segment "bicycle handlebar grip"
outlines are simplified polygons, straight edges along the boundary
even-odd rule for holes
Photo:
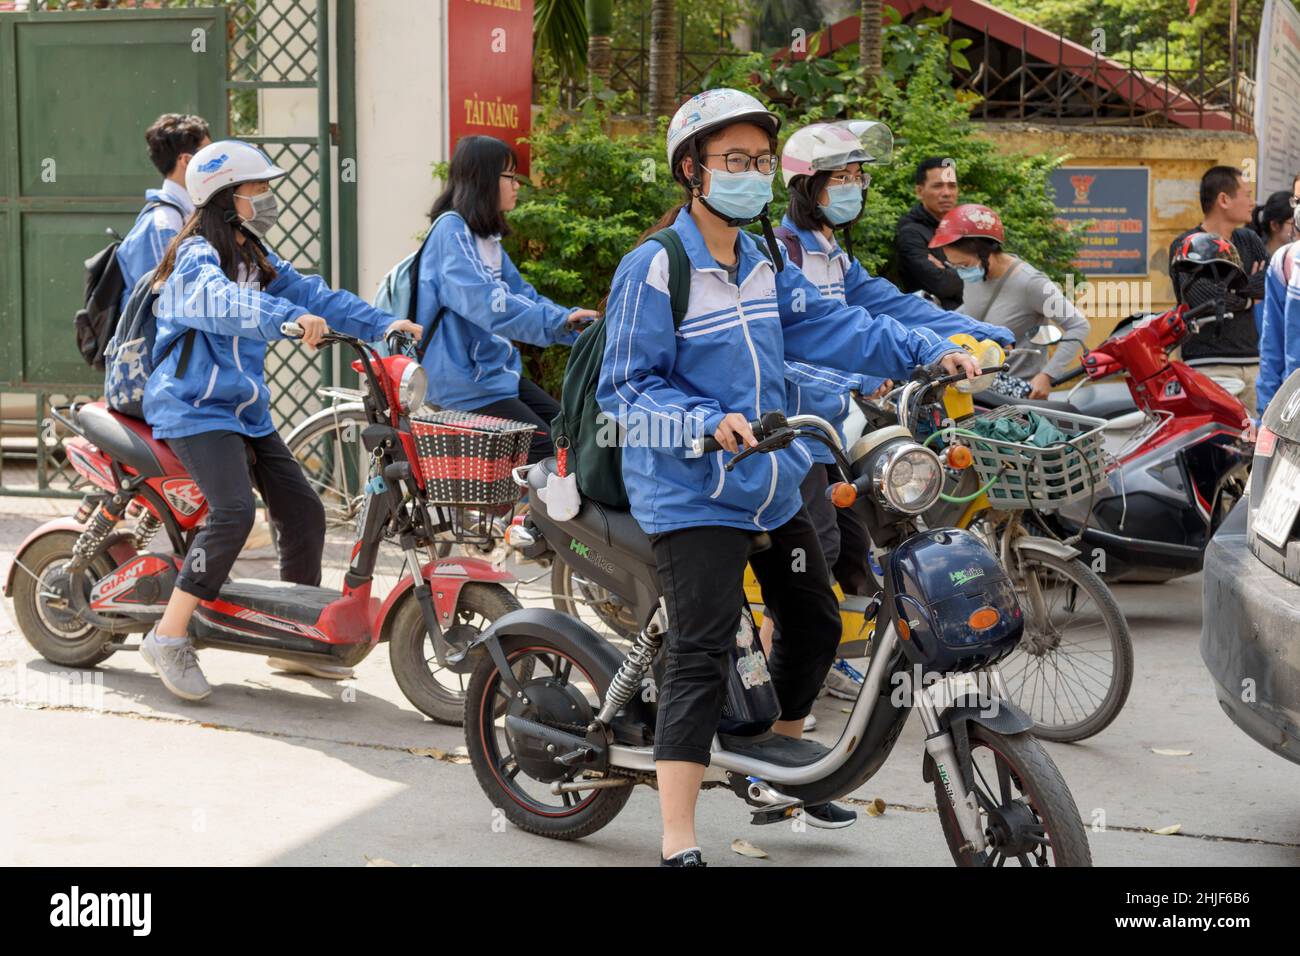
[[[697,456],[711,453],[724,449],[714,436],[710,435],[694,440],[692,448]],[[763,420],[759,419],[748,423],[757,440],[762,441],[764,434]],[[745,447],[742,442],[741,448]]]

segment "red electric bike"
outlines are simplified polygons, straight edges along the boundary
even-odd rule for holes
[[[404,694],[418,709],[439,722],[461,724],[468,671],[462,653],[495,619],[521,606],[506,585],[515,578],[483,560],[470,557],[434,559],[431,549],[463,526],[446,502],[448,495],[487,483],[517,497],[509,471],[525,459],[532,426],[452,412],[437,413],[433,422],[408,416],[425,397],[426,373],[411,356],[411,339],[398,333],[389,337],[390,356],[353,337],[330,331],[323,342],[350,345],[359,355],[352,367],[361,375],[368,423],[360,437],[368,459],[358,464],[368,476],[349,566],[341,590],[256,580],[229,580],[215,600],[200,602],[189,629],[196,646],[351,667],[366,657],[379,641],[389,641],[393,672]],[[16,622],[28,641],[45,659],[64,666],[92,667],[127,646],[129,636],[145,632],[162,616],[183,559],[208,509],[203,494],[165,442],[154,439],[147,423],[115,412],[99,400],[54,415],[74,436],[65,443],[69,462],[91,487],[75,516],[56,519],[33,531],[19,546],[4,591],[13,600]],[[398,543],[405,557],[405,573],[388,595],[371,595],[378,548],[386,541]],[[465,436],[493,439],[497,460],[472,459]],[[145,551],[160,529],[165,529],[170,549]],[[282,329],[288,337],[300,337],[302,327],[288,322]],[[480,508],[502,507],[502,502],[479,501]],[[451,463],[452,480],[436,466]]]

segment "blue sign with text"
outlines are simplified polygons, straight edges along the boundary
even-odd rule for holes
[[[1086,276],[1122,276],[1145,275],[1148,271],[1150,170],[1144,167],[1061,167],[1051,172],[1050,185],[1054,193],[1057,222],[1063,224],[1087,221],[1091,224],[1083,235],[1080,250],[1071,265]]]

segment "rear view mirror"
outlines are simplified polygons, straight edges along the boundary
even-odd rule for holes
[[[1049,324],[1045,324],[1037,327],[1029,339],[1030,343],[1037,346],[1046,346],[1055,344],[1060,341],[1063,336],[1062,330],[1057,326]]]

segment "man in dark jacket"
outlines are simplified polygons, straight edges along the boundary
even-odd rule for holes
[[[931,156],[919,163],[914,177],[915,193],[919,201],[900,218],[896,232],[896,246],[900,284],[904,292],[922,290],[936,299],[941,307],[947,310],[956,310],[963,302],[963,281],[954,269],[948,265],[941,249],[931,250],[928,246],[940,219],[957,204],[958,188],[955,166],[952,160]]]
[[[1197,232],[1208,232],[1233,242],[1251,281],[1246,290],[1249,301],[1244,308],[1226,316],[1223,322],[1207,325],[1182,344],[1182,360],[1205,375],[1238,377],[1245,381],[1245,389],[1239,397],[1253,417],[1256,413],[1255,383],[1259,373],[1258,331],[1253,312],[1253,300],[1262,298],[1268,252],[1259,236],[1247,227],[1253,208],[1253,193],[1237,168],[1215,165],[1203,175],[1200,187],[1200,202],[1204,217],[1201,224],[1181,234],[1171,244],[1169,252],[1171,260],[1186,237]],[[1184,290],[1175,276],[1171,276],[1177,301],[1186,302]]]

